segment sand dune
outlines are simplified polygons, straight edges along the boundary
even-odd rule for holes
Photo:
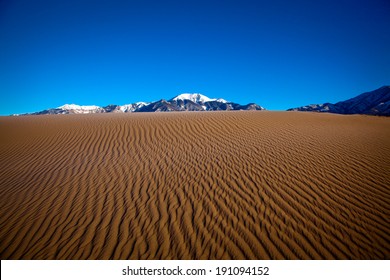
[[[0,259],[390,259],[390,118],[291,112],[206,112],[72,115],[0,117]]]

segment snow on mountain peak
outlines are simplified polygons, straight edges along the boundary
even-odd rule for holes
[[[199,93],[182,93],[171,100],[190,100],[197,103],[198,102],[204,102],[211,101],[213,100],[208,97]]]
[[[224,103],[228,103],[229,102],[224,99],[220,98],[219,98],[215,100],[218,102]]]
[[[171,99],[171,100],[175,101],[180,100],[189,100],[196,103],[202,103],[212,101],[216,101],[220,102],[227,103],[227,101],[223,99],[213,99],[199,93],[183,93],[179,95]]]
[[[136,110],[148,105],[150,103],[144,102],[135,102],[137,103],[129,104],[124,104],[126,105],[119,106],[119,110],[123,112],[134,112]]]
[[[65,105],[58,107],[57,108],[57,109],[68,110],[79,110],[90,111],[95,110],[101,108],[98,106],[93,105],[89,106],[82,106],[74,104],[65,104]]]

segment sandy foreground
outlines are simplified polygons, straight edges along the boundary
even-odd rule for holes
[[[390,118],[366,116],[349,116],[300,112],[190,112],[0,117],[0,259],[390,259]]]

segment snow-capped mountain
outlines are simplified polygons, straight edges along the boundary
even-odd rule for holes
[[[58,109],[69,110],[78,110],[87,111],[91,111],[95,110],[99,108],[98,106],[83,106],[72,104],[65,104],[65,105],[58,107]]]
[[[341,114],[366,114],[371,115],[390,116],[390,86],[385,86],[373,91],[363,93],[353,98],[333,104],[331,103],[317,104],[313,104],[296,108],[288,109],[288,111],[304,111],[325,112]]]
[[[204,95],[197,93],[185,93],[177,96],[168,100],[163,99],[149,104],[139,109],[138,112],[145,112],[168,111],[215,111],[238,110],[265,110],[264,108],[254,103],[252,103],[245,105],[241,105],[233,102],[229,102],[221,98],[218,99],[214,98],[210,98]]]
[[[104,107],[103,108],[104,112],[106,113],[110,112],[121,113],[121,112],[125,113],[130,112],[134,112],[143,107],[144,106],[148,105],[150,103],[142,102],[135,102],[137,103],[130,104],[126,104],[121,106],[117,105],[108,105]]]
[[[74,104],[66,104],[57,108],[55,108],[64,111],[69,111],[76,114],[95,113],[97,113],[101,111],[101,107],[97,106],[82,106]]]
[[[120,111],[125,112],[133,112],[143,107],[144,106],[148,105],[150,103],[142,102],[135,102],[137,103],[130,104],[119,106]]]
[[[79,114],[102,113],[117,113],[140,112],[151,112],[174,111],[210,111],[233,110],[265,110],[264,108],[254,103],[243,105],[227,101],[221,98],[217,99],[208,97],[199,93],[184,93],[168,100],[162,99],[151,103],[145,102],[139,102],[123,105],[108,105],[104,107],[94,106],[96,105],[86,106],[82,106],[74,104],[66,104],[62,106],[29,114],[27,115],[65,114]]]
[[[170,101],[187,100],[189,100],[195,103],[203,103],[212,101],[216,101],[224,103],[228,103],[227,101],[221,98],[217,99],[208,98],[208,97],[199,93],[183,93],[171,99]]]

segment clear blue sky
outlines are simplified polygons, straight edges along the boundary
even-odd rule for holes
[[[222,98],[244,104],[254,102],[271,110],[280,110],[312,103],[333,102],[343,100],[390,83],[390,0],[318,0],[279,1],[275,0],[168,1],[130,0],[126,1],[104,0],[0,0],[0,115],[38,111],[71,103],[90,105],[126,104],[138,101],[153,101],[163,98],[167,99],[184,92],[199,92],[211,97]]]

